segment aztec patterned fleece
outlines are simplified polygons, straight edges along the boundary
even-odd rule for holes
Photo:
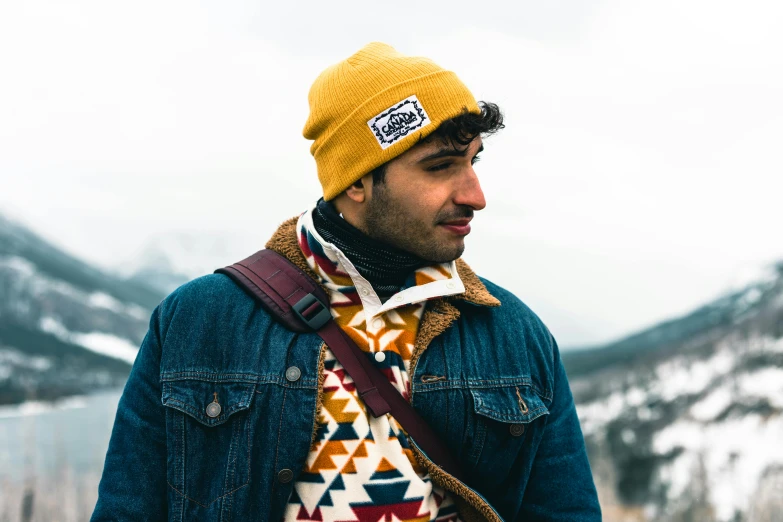
[[[305,468],[296,483],[284,517],[286,521],[321,521],[328,522],[459,521],[457,509],[444,490],[432,483],[426,470],[419,466],[412,454],[405,433],[390,415],[373,418],[357,395],[353,381],[328,349],[325,356],[323,399],[317,439],[311,448]],[[332,314],[338,324],[364,351],[375,354],[374,360],[391,382],[405,397],[409,397],[409,365],[419,324],[427,299],[465,292],[454,262],[417,269],[401,290],[383,304],[370,284],[335,246],[325,242],[316,231],[309,210],[298,220],[299,244],[309,264],[329,291]]]

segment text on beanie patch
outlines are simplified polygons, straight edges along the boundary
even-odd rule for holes
[[[412,95],[372,118],[368,121],[368,125],[382,149],[387,148],[413,131],[428,125],[431,121],[417,97]]]

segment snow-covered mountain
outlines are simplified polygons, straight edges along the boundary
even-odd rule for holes
[[[0,215],[0,404],[18,403],[27,400],[52,400],[105,387],[122,385],[146,330],[151,311],[162,299],[164,293],[137,282],[128,282],[93,268],[48,243],[26,228]]]
[[[564,354],[564,362],[568,371],[607,521],[783,521],[783,262],[764,278],[691,313],[602,348]]]
[[[263,242],[253,244],[250,239],[236,232],[217,232],[203,231],[202,233],[176,232],[161,234],[151,238],[136,256],[122,265],[122,273],[129,281],[136,281],[159,289],[165,293],[169,293],[184,282],[197,277],[211,273],[217,268],[231,264],[253,253],[253,248],[262,248]]]

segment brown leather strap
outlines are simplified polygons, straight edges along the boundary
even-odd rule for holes
[[[246,291],[259,301],[290,330],[300,332],[310,332],[314,330],[299,319],[292,307],[308,294],[312,294],[320,303],[329,303],[329,299],[323,289],[297,267],[274,251],[264,249],[243,260],[214,272],[227,275]]]
[[[259,302],[273,315],[292,331],[317,333],[332,351],[337,359],[354,381],[358,394],[376,418],[389,412],[425,454],[440,467],[457,478],[461,478],[462,474],[456,461],[431,428],[372,362],[368,357],[332,319],[328,296],[318,284],[284,257],[271,250],[261,250],[252,256],[233,265],[214,271],[227,275]]]

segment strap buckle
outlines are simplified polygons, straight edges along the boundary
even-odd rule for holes
[[[295,313],[307,326],[316,331],[325,325],[332,317],[329,308],[311,293],[309,293],[292,306],[292,309]]]
[[[378,389],[373,387],[358,393],[362,400],[371,411],[372,415],[376,418],[391,412],[391,407]]]

